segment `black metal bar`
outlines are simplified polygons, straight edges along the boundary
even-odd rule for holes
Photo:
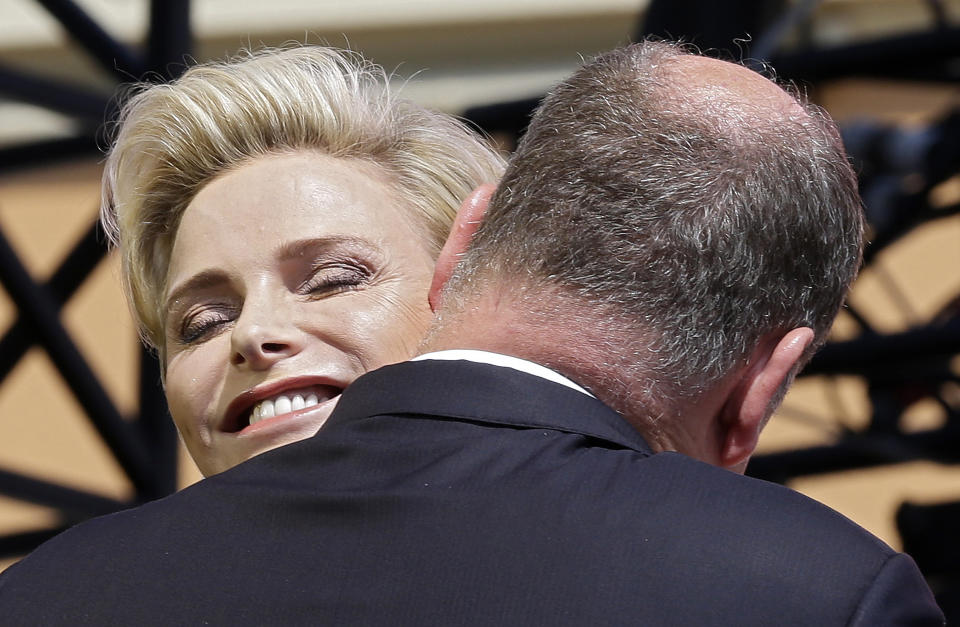
[[[800,0],[783,11],[780,16],[766,24],[762,32],[749,49],[751,58],[746,64],[756,71],[763,71],[763,64],[780,46],[783,39],[799,24],[807,22],[811,13],[815,10],[822,0]]]
[[[880,230],[875,233],[869,245],[864,251],[864,264],[869,265],[875,257],[893,243],[903,238],[916,227],[935,217],[928,202],[926,192],[900,196],[894,200],[896,207],[893,211],[893,219]]]
[[[109,34],[79,6],[71,0],[37,0],[51,15],[59,21],[69,35],[105,69],[112,74],[121,82],[128,82],[142,75],[144,68],[143,60],[130,49],[116,40]]]
[[[815,356],[804,370],[804,374],[861,374],[879,371],[900,366],[912,361],[947,358],[960,353],[960,319],[955,319],[942,326],[929,326],[889,335],[869,335],[853,340],[828,344]]]
[[[936,28],[947,28],[949,25],[948,12],[942,1],[943,0],[926,0],[925,4],[930,11]]]
[[[99,154],[96,138],[91,134],[31,142],[7,147],[0,149],[0,173],[8,172],[35,166],[40,164],[47,165],[62,159],[71,159],[81,156]]]
[[[748,467],[747,474],[753,477],[783,483],[792,478],[899,463],[922,459],[954,463],[960,460],[960,432],[948,423],[947,427],[932,431],[907,434],[858,434],[852,435],[835,444],[754,456]]]
[[[19,557],[25,555],[44,542],[68,529],[70,526],[62,526],[54,528],[11,534],[0,537],[0,557],[5,558]]]
[[[106,514],[130,507],[133,504],[70,488],[26,476],[6,470],[0,469],[0,493],[12,498],[38,505],[55,508],[68,519],[82,519]]]
[[[864,333],[875,334],[873,327],[864,315],[860,312],[858,308],[848,302],[844,309],[848,315],[850,315],[859,326]]]
[[[35,105],[84,120],[95,125],[101,124],[105,114],[109,109],[109,95],[80,86],[35,76],[8,67],[0,66],[0,94],[8,98],[22,102]]]
[[[106,253],[105,237],[99,225],[99,221],[95,221],[70,252],[45,286],[58,308],[63,305],[96,267]],[[19,317],[0,340],[0,384],[35,341],[31,327]]]
[[[875,234],[870,244],[864,251],[864,264],[868,266],[878,254],[895,242],[910,234],[914,228],[927,223],[931,221],[950,217],[960,212],[960,203],[944,207],[934,208],[927,201],[927,193],[906,195],[898,199],[895,214],[896,218],[885,228]]]
[[[59,321],[56,304],[46,291],[33,282],[4,235],[0,230],[0,280],[21,313],[21,318],[29,324],[63,378],[134,485],[137,492],[152,493],[154,482],[150,466],[150,458],[144,445],[136,436],[130,425],[123,420]]]
[[[794,52],[775,54],[771,62],[779,77],[813,82],[855,76],[887,78],[900,78],[908,80],[957,80],[960,76],[953,60],[960,55],[960,28],[955,27],[884,38],[873,41],[822,49],[805,49]],[[936,71],[924,69],[932,66]]]
[[[533,111],[540,103],[543,97],[537,97],[513,101],[468,107],[462,114],[464,118],[479,128],[488,133],[504,132],[519,137],[524,133],[529,123]]]
[[[960,502],[947,502],[934,504],[918,504],[906,503],[900,506],[896,515],[897,526],[904,543],[904,548],[916,561],[925,574],[952,574],[960,576],[960,537],[955,531],[960,528]]]
[[[695,44],[707,54],[727,58],[738,58],[748,51],[752,37],[781,14],[788,3],[784,0],[726,0],[722,2],[677,2],[673,0],[651,0],[634,39],[638,41],[649,35],[671,39],[681,38]]]
[[[168,413],[165,397],[161,384],[159,363],[155,355],[141,346],[139,391],[140,401],[139,422],[142,439],[149,443],[153,456],[153,470],[155,478],[154,493],[141,495],[144,501],[165,496],[176,491],[178,464],[178,438],[176,429]]]
[[[147,71],[155,72],[166,80],[179,76],[186,68],[187,56],[191,53],[193,44],[190,20],[190,0],[150,0],[150,30],[147,46]]]

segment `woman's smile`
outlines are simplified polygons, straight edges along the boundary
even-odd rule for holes
[[[339,390],[330,394],[329,389],[321,389],[314,387],[281,393],[271,398],[262,401],[256,404],[247,419],[248,425],[254,425],[266,419],[285,416],[289,413],[316,406],[339,395]]]
[[[278,421],[308,413],[316,413],[324,410],[329,413],[347,383],[332,384],[328,378],[320,377],[301,377],[286,379],[258,386],[239,395],[231,402],[226,411],[223,422],[218,427],[219,431],[226,433],[239,433],[248,434],[258,430],[252,427],[266,421]],[[312,412],[304,411],[312,408],[319,408]]]

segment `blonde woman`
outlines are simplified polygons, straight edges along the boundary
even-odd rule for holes
[[[485,141],[452,117],[427,110],[391,94],[383,70],[352,53],[317,46],[247,54],[231,61],[193,67],[173,84],[146,87],[127,101],[104,174],[102,220],[121,256],[124,285],[144,341],[159,352],[170,411],[188,450],[204,475],[215,474],[269,449],[314,435],[329,415],[343,389],[364,372],[411,356],[431,317],[427,296],[434,263],[460,203],[478,184],[497,181],[504,163]]]

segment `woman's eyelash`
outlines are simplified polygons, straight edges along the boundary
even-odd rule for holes
[[[339,261],[320,264],[311,270],[310,274],[299,287],[299,293],[318,298],[357,288],[369,282],[372,272],[369,268],[358,262]],[[177,334],[177,339],[180,344],[189,345],[203,341],[214,334],[221,327],[232,322],[236,316],[233,308],[220,304],[207,304],[184,315]]]
[[[352,264],[339,263],[330,265],[324,265],[314,269],[311,275],[301,286],[301,292],[309,294],[321,294],[343,290],[362,285],[368,280],[370,273],[367,268]]]
[[[228,312],[221,309],[205,309],[194,314],[186,316],[182,324],[179,335],[179,341],[183,344],[191,344],[201,340],[208,336],[218,327],[231,321],[231,317]]]

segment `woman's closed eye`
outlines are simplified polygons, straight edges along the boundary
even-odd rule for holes
[[[300,293],[319,298],[354,289],[362,286],[369,282],[372,273],[368,268],[361,264],[353,262],[337,261],[339,262],[326,263],[315,268],[310,275],[301,285],[299,289]]]
[[[193,311],[188,312],[183,318],[178,335],[180,343],[187,345],[199,342],[208,338],[215,334],[218,329],[233,321],[234,317],[233,312],[230,308],[216,305],[207,305],[198,307]]]

